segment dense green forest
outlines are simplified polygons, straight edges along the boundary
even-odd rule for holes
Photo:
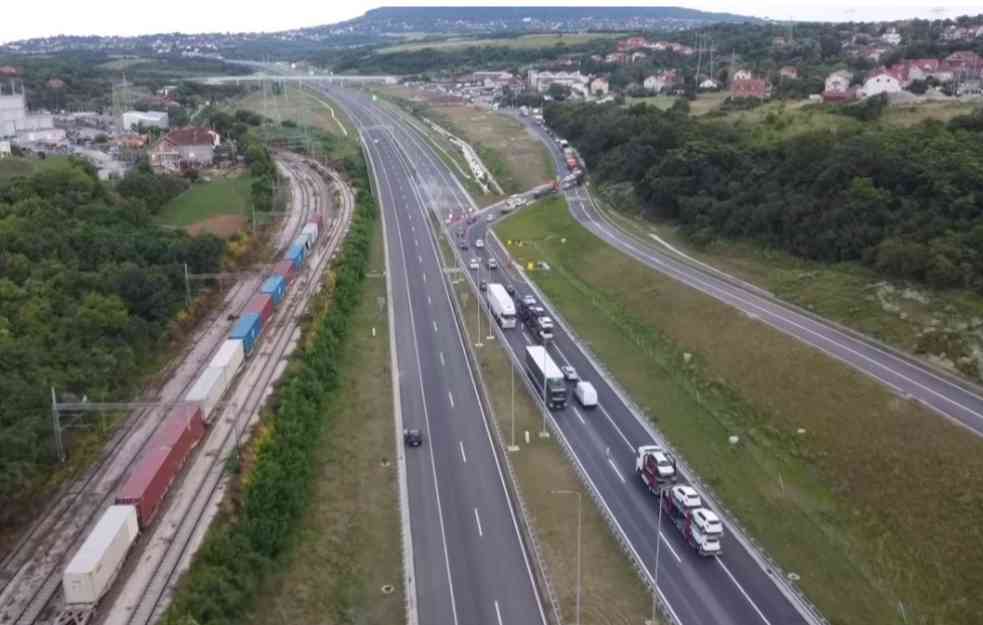
[[[924,281],[936,287],[967,287],[983,292],[983,111],[954,119],[946,125],[934,121],[910,129],[864,125],[853,131],[818,131],[769,142],[753,142],[750,131],[724,123],[694,119],[679,111],[666,112],[642,105],[626,109],[612,105],[553,104],[544,111],[549,125],[577,146],[595,176],[602,182],[631,181],[649,216],[677,220],[697,244],[718,237],[745,238],[810,259],[829,262],[860,261],[894,277]]]
[[[210,235],[192,238],[182,232],[162,229],[150,222],[154,210],[185,185],[181,180],[159,179],[140,169],[121,183],[119,194],[99,182],[92,167],[82,162],[71,161],[33,175],[0,183],[0,398],[0,500],[8,504],[28,496],[54,463],[50,417],[50,387],[92,399],[124,400],[167,337],[171,323],[184,304],[183,262],[194,272],[217,271],[224,253],[224,242]],[[17,517],[19,506],[4,505],[0,514],[0,527],[8,527]]]

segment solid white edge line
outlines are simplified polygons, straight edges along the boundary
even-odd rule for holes
[[[386,275],[389,345],[391,360],[391,384],[393,396],[395,440],[402,533],[404,586],[406,590],[405,597],[407,605],[407,625],[418,625],[419,619],[417,603],[415,566],[409,506],[408,484],[405,451],[401,440],[403,428],[398,359],[395,328],[395,317],[392,290],[390,254],[386,233],[385,212],[382,205],[382,194],[380,189],[378,199],[380,208]],[[368,164],[378,185],[379,179],[375,172],[374,162],[364,136],[360,133]]]

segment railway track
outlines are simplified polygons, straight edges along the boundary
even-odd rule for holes
[[[152,570],[144,570],[140,579],[130,579],[105,621],[105,625],[147,625],[156,621],[166,608],[175,583],[203,537],[209,521],[209,512],[216,509],[224,489],[225,461],[234,451],[240,439],[245,438],[250,422],[256,418],[278,374],[291,344],[297,340],[299,320],[306,305],[319,286],[321,273],[333,257],[350,223],[353,207],[346,197],[340,214],[319,242],[315,259],[296,280],[287,299],[278,312],[273,332],[264,336],[253,359],[251,369],[241,374],[232,393],[233,402],[215,422],[224,425],[223,431],[211,433],[206,448],[197,456],[205,462],[197,471],[203,478],[189,491],[186,482],[181,495],[184,505],[175,510],[177,526],[168,526],[167,518],[157,525],[168,535],[150,539],[163,549],[155,554],[156,563]],[[126,605],[135,592],[137,599],[134,603]],[[216,444],[212,442],[217,434],[220,438]]]
[[[102,511],[113,502],[117,487],[127,475],[130,468],[162,422],[167,410],[158,407],[134,411],[111,440],[106,452],[98,463],[87,471],[81,480],[64,489],[0,564],[0,621],[20,625],[46,622],[57,609],[56,597],[64,564],[85,538],[86,533]],[[161,395],[167,402],[181,399],[219,348],[229,329],[229,310],[239,311],[260,284],[259,276],[238,281],[224,298],[225,305],[194,338],[171,379],[163,385]],[[318,208],[321,194],[311,193],[317,184],[299,163],[288,162],[287,168],[291,176],[298,176],[297,188],[302,190],[300,219],[295,219],[291,235],[282,239],[288,244],[307,220],[313,207]]]

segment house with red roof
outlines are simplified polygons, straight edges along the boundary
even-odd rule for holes
[[[168,170],[178,170],[211,165],[214,159],[214,150],[221,142],[220,134],[210,129],[197,127],[190,127],[172,130],[161,138],[150,150],[150,162],[153,167]]]
[[[770,96],[770,85],[764,79],[740,79],[731,81],[731,97],[738,98],[749,98],[764,99]]]

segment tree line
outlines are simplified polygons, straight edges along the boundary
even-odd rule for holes
[[[803,257],[824,262],[860,261],[891,277],[923,281],[937,288],[962,287],[983,291],[983,137],[983,111],[957,118],[946,124],[931,121],[909,129],[864,125],[849,131],[815,131],[769,142],[752,141],[751,130],[716,121],[692,118],[679,111],[664,112],[643,104],[627,109],[613,105],[553,104],[545,109],[547,124],[574,143],[600,182],[632,182],[648,217],[676,220],[695,243],[706,243],[718,237],[747,239]]]
[[[50,389],[98,400],[119,400],[127,395],[167,339],[172,324],[185,302],[183,264],[195,272],[215,272],[224,254],[224,242],[210,235],[193,238],[180,231],[164,230],[151,222],[154,191],[145,198],[114,192],[99,181],[93,167],[79,160],[0,184],[0,398],[0,501],[8,502],[0,512],[0,527],[17,522],[34,488],[54,464],[50,415]],[[152,180],[142,173],[139,180]]]

